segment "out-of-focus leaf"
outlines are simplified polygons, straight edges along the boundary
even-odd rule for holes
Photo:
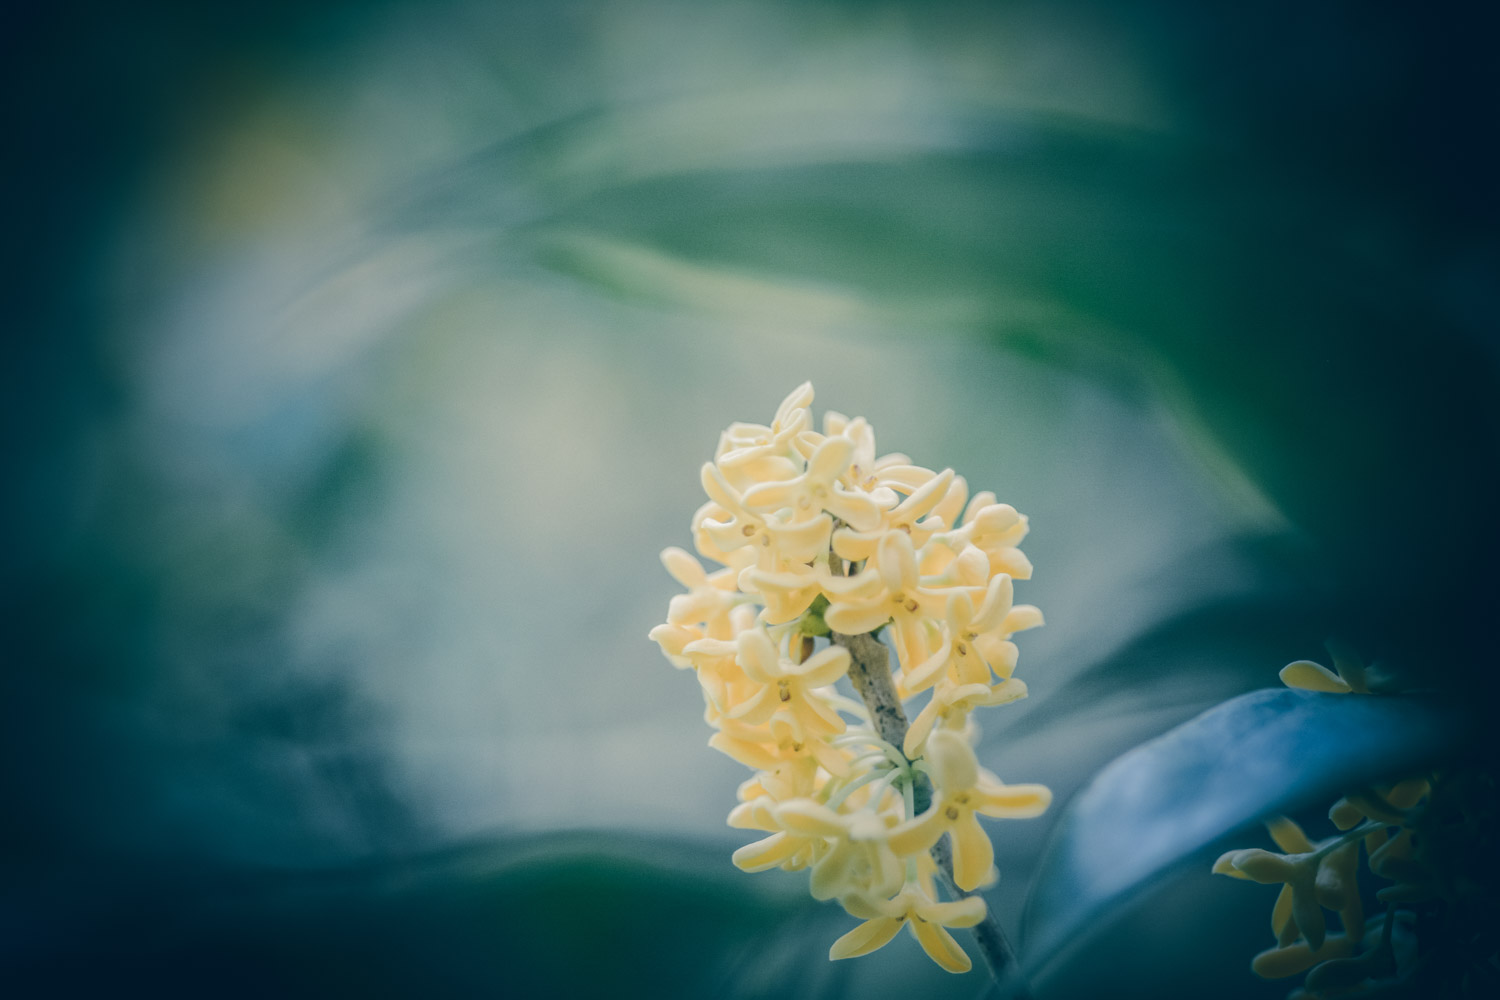
[[[746,960],[783,941],[783,928],[823,916],[796,884],[760,885],[732,868],[723,847],[614,833],[553,833],[504,837],[452,849],[336,867],[252,872],[184,862],[124,874],[108,870],[79,880],[88,890],[21,904],[28,917],[24,938],[0,943],[0,962],[15,996],[94,995],[111,984],[148,984],[157,996],[445,996],[666,998],[796,996],[792,978],[811,963],[805,954],[780,948],[795,961],[760,961],[761,993],[737,989]],[[808,948],[840,933],[831,927],[814,934]]]
[[[1435,760],[1462,736],[1454,712],[1423,698],[1338,695],[1282,689],[1252,692],[1225,703],[1128,752],[1107,766],[1078,794],[1060,820],[1039,868],[1025,912],[1023,953],[1032,970],[1041,970],[1069,945],[1097,930],[1116,908],[1154,880],[1234,830],[1264,816],[1331,799],[1346,790]]]

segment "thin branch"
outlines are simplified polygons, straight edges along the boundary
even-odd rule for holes
[[[833,632],[830,641],[850,651],[849,678],[868,709],[873,723],[880,738],[898,749],[904,745],[908,722],[895,688],[886,647],[871,633],[849,635]],[[1021,972],[1017,956],[994,916],[987,908],[984,920],[973,928],[974,938],[994,980],[1000,996],[1009,1000],[1026,1000],[1029,996],[1028,986]],[[931,849],[944,887],[951,898],[960,899],[975,894],[958,889],[954,882],[950,840],[945,836]],[[914,772],[914,815],[925,812],[931,805],[931,784],[924,773]],[[834,572],[842,572],[842,560],[838,560]]]

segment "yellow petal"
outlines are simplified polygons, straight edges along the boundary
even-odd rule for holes
[[[846,577],[832,574],[825,571],[819,573],[820,586],[833,602],[843,601],[847,603],[868,603],[879,598],[883,585],[878,573],[873,569],[866,569],[854,575]]]
[[[774,519],[766,521],[766,529],[778,551],[790,562],[810,562],[827,552],[833,520],[827,514],[821,513],[807,521],[786,522]]]
[[[1266,824],[1271,837],[1280,849],[1289,854],[1310,852],[1315,849],[1300,827],[1287,817],[1277,817]]]
[[[952,644],[947,635],[943,634],[939,645],[934,653],[903,675],[903,684],[908,695],[918,694],[936,682],[952,657]]]
[[[807,477],[810,482],[830,483],[848,469],[855,450],[854,443],[846,437],[837,436],[828,438],[816,449],[808,460]]]
[[[804,839],[779,832],[771,836],[742,847],[734,852],[731,859],[736,866],[747,872],[759,872],[777,866],[798,852],[805,844]]]
[[[863,956],[883,947],[897,934],[905,922],[903,918],[889,917],[879,917],[866,921],[834,942],[829,951],[830,960],[837,960]]]
[[[1292,909],[1293,891],[1290,885],[1283,885],[1274,905],[1271,918],[1271,928],[1278,941],[1292,916]]]
[[[1339,831],[1347,831],[1364,819],[1364,815],[1360,809],[1346,798],[1342,798],[1329,810],[1329,817]]]
[[[916,758],[925,740],[931,731],[942,707],[935,694],[911,723],[903,742],[903,753],[910,759]]]
[[[814,691],[804,690],[799,698],[794,701],[792,710],[810,731],[828,736],[846,731],[847,724],[822,697]]]
[[[811,405],[814,399],[814,390],[811,381],[804,381],[791,391],[782,401],[776,410],[774,422],[780,429],[784,429],[796,419],[798,410],[807,410]]]
[[[964,737],[947,730],[938,730],[928,737],[926,757],[931,767],[935,785],[946,794],[972,788],[978,781],[978,763],[972,748]]]
[[[730,454],[719,458],[719,464],[728,471],[734,465],[732,472],[744,484],[794,480],[801,472],[800,465],[781,455],[772,453],[769,449],[753,449],[745,449],[731,460]]]
[[[1335,674],[1319,664],[1306,660],[1301,660],[1289,664],[1280,670],[1279,677],[1286,686],[1300,689],[1333,693],[1348,693],[1352,690],[1349,685]]]
[[[747,767],[758,770],[771,770],[781,763],[781,759],[762,744],[754,743],[728,736],[721,732],[713,735],[708,742],[709,746],[723,753]]]
[[[988,490],[976,493],[970,500],[960,524],[966,526],[976,521],[981,513],[991,506],[997,504],[997,497],[993,492]]]
[[[980,536],[997,536],[1009,530],[1020,522],[1020,516],[1012,505],[992,503],[976,510],[971,506],[970,512],[966,517],[965,523],[977,522],[976,534]],[[986,494],[992,498],[993,494]]]
[[[1052,801],[1052,791],[1045,786],[1033,783],[1015,784],[1009,785],[984,781],[979,789],[976,798],[976,811],[989,817],[1015,819],[1036,817],[1045,812]]]
[[[985,597],[978,611],[972,620],[972,628],[977,632],[990,632],[1001,626],[1012,611],[1014,590],[1011,577],[1005,574],[998,574],[990,580]]]
[[[893,594],[917,588],[918,580],[914,551],[910,538],[899,531],[890,531],[883,535],[877,547],[878,570],[887,589]]]
[[[890,618],[887,602],[882,601],[874,604],[833,603],[824,611],[824,621],[832,631],[847,635],[855,635],[870,632],[886,623]]]
[[[933,508],[930,513],[931,517],[941,519],[945,525],[957,527],[961,515],[968,497],[967,483],[962,476],[955,475],[943,497]]]
[[[1018,657],[1018,649],[1015,643],[1002,639],[996,632],[986,632],[977,636],[973,643],[980,656],[997,677],[1004,679],[1009,678],[1015,667]]]
[[[928,850],[944,833],[948,821],[941,811],[935,808],[914,819],[908,821],[893,828],[887,842],[892,851],[899,856],[904,857]]]
[[[1012,634],[1044,625],[1044,619],[1040,610],[1033,605],[1015,605],[1005,617],[1002,626],[1002,631],[1008,634]]]
[[[824,509],[849,525],[859,531],[874,531],[880,527],[882,520],[882,512],[875,500],[861,492],[852,492],[834,484],[831,493],[821,501]]]
[[[726,718],[740,720],[753,726],[766,722],[780,706],[775,687],[763,687],[748,699],[736,705],[726,714]]]
[[[946,607],[946,618],[952,635],[960,635],[969,629],[969,625],[974,616],[974,606],[968,590],[958,589],[950,593]]]
[[[744,505],[751,510],[762,512],[774,511],[793,506],[802,495],[804,486],[800,480],[759,483],[746,491],[743,500]]]
[[[1216,860],[1210,872],[1244,880],[1250,880],[1249,876],[1233,866],[1232,859],[1238,854],[1240,849],[1235,849],[1224,853]]]
[[[740,502],[740,497],[714,463],[704,463],[700,473],[700,482],[705,492],[712,501],[732,514],[743,509]]]
[[[855,849],[848,840],[840,840],[814,865],[809,881],[809,890],[814,899],[825,900],[835,898],[851,889],[849,878],[855,856]]]
[[[984,899],[978,896],[971,896],[959,900],[937,903],[922,903],[917,905],[915,909],[918,916],[927,921],[949,927],[965,928],[974,926],[983,920],[986,913],[986,905]]]
[[[809,658],[788,672],[800,677],[802,685],[807,688],[823,687],[832,684],[847,673],[851,657],[847,649],[837,646],[832,646]]]
[[[913,492],[891,512],[894,519],[899,522],[912,522],[926,515],[944,498],[954,477],[953,469],[946,469]]]
[[[867,532],[857,532],[844,527],[832,533],[832,549],[839,557],[852,561],[863,561],[875,554],[882,533],[877,531]]]
[[[692,665],[691,661],[685,654],[686,647],[691,643],[701,638],[701,631],[693,628],[666,624],[662,624],[653,628],[648,634],[648,638],[658,644],[663,653],[674,666],[686,668]]]
[[[913,932],[925,952],[943,969],[954,974],[968,972],[972,965],[971,960],[949,933],[940,926],[918,919],[910,923]]]
[[[776,807],[774,814],[777,819],[786,829],[805,836],[816,836],[825,838],[844,837],[847,833],[847,824],[840,815],[827,806],[805,798],[785,802]]]
[[[891,464],[880,468],[878,473],[882,484],[895,488],[907,493],[919,488],[936,474],[931,470],[909,464]],[[890,458],[895,456],[885,456]]]
[[[732,523],[722,523],[714,521],[704,521],[701,526],[703,532],[711,543],[726,553],[733,552],[742,548],[750,543],[750,538],[743,534],[741,525]]]
[[[988,694],[978,703],[991,707],[1010,703],[1027,697],[1029,692],[1025,682],[1015,678],[1009,678],[989,689]]]
[[[1261,849],[1248,849],[1235,852],[1230,862],[1235,868],[1244,873],[1251,879],[1263,884],[1273,884],[1291,881],[1295,876],[1295,868],[1284,857]]]
[[[742,633],[737,638],[737,652],[736,661],[744,670],[747,676],[758,683],[765,684],[772,683],[782,677],[777,648],[765,631],[761,629],[753,629]]]
[[[1030,580],[1034,571],[1032,563],[1019,549],[1012,547],[1004,547],[988,550],[991,573],[1005,573],[1015,580]],[[1025,533],[1023,525],[1020,534]]]
[[[961,890],[972,891],[982,883],[989,872],[994,859],[992,842],[982,829],[973,813],[963,813],[950,828],[953,851],[954,882]]]
[[[1416,778],[1401,782],[1392,788],[1385,796],[1386,800],[1393,806],[1400,809],[1409,809],[1429,792],[1429,784],[1426,779]]]

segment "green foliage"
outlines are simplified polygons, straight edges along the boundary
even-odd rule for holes
[[[1123,755],[1101,771],[1070,803],[1038,868],[1025,915],[1023,952],[1029,965],[1038,971],[1064,954],[1070,945],[1102,930],[1125,903],[1135,899],[1181,865],[1200,858],[1227,835],[1259,819],[1327,801],[1370,782],[1395,777],[1432,762],[1458,745],[1463,733],[1452,710],[1430,699],[1415,697],[1357,697],[1293,690],[1266,690],[1238,697]]]

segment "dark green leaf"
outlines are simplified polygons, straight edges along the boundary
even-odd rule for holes
[[[1067,806],[1039,867],[1025,913],[1023,954],[1032,969],[1039,971],[1071,943],[1082,940],[1149,884],[1206,849],[1228,833],[1264,817],[1332,800],[1347,790],[1429,764],[1455,745],[1461,733],[1453,713],[1430,699],[1329,694],[1283,689],[1252,692],[1224,703],[1129,752],[1103,769]]]

